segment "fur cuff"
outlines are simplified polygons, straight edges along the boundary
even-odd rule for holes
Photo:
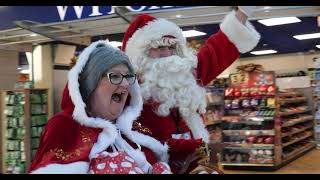
[[[220,25],[220,28],[222,32],[226,35],[231,42],[235,44],[235,45],[241,53],[245,53],[253,49],[258,43],[260,39],[260,35],[249,21],[248,20],[244,26],[237,18],[234,11],[232,11],[232,12],[228,14]]]
[[[87,174],[89,169],[89,164],[88,162],[80,161],[81,162],[77,162],[66,164],[50,164],[44,167],[39,168],[31,172],[31,174]]]

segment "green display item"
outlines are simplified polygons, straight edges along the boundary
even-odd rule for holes
[[[14,106],[6,106],[6,108],[4,110],[4,114],[9,115],[7,116],[12,116],[14,112]]]
[[[7,158],[6,156],[7,160],[17,160],[21,159],[21,151],[8,151],[7,154]]]
[[[37,151],[38,150],[34,149],[32,150],[31,151],[31,155],[32,159],[33,159]]]
[[[24,173],[26,170],[26,164],[25,163],[21,163],[19,167],[20,167],[20,173]]]
[[[22,140],[23,138],[24,140],[25,133],[25,129],[23,128],[17,128],[17,138]]]
[[[17,137],[17,128],[8,128],[7,131],[8,132],[7,137],[9,139],[16,139]]]
[[[37,127],[31,127],[31,137],[38,137],[38,132]]]
[[[42,103],[47,103],[48,96],[47,93],[42,93]]]
[[[31,116],[31,126],[37,126],[38,124],[38,122],[39,116]]]
[[[22,117],[17,118],[18,126],[19,127],[25,127],[24,120],[24,116],[20,116]]]
[[[38,132],[37,133],[38,137],[40,137],[42,133],[43,129],[43,127],[38,127]]]
[[[11,151],[20,150],[20,141],[18,140],[8,140],[7,143],[7,150],[13,150]]]
[[[34,149],[38,148],[39,142],[39,138],[32,138],[31,141],[31,148]]]
[[[42,97],[41,99],[41,94],[31,93],[29,97],[30,101],[30,103],[42,103],[42,99],[41,101]]]
[[[18,123],[16,118],[12,117],[7,117],[7,127],[11,128],[15,128],[18,127]]]
[[[31,126],[42,126],[46,124],[47,122],[47,115],[34,115],[32,116],[31,117]]]
[[[7,104],[14,104],[15,102],[15,95],[13,94],[7,94],[5,98],[6,105]]]
[[[24,147],[25,149],[24,142],[25,141],[21,141],[20,144],[20,151],[23,152],[24,152]]]
[[[15,117],[19,117],[23,115],[24,115],[24,106],[22,105],[18,105],[14,106],[14,112],[13,112]]]
[[[25,162],[26,160],[26,156],[25,152],[20,152],[21,162]]]
[[[42,105],[40,104],[32,104],[31,107],[31,114],[33,115],[42,114],[43,110],[42,109]]]
[[[42,115],[40,118],[39,126],[40,125],[45,125],[46,124],[48,120],[48,116],[46,115]]]
[[[11,167],[16,166],[16,160],[10,160],[12,159],[6,161],[6,165],[8,168]]]

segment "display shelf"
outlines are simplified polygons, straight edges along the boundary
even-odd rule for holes
[[[289,153],[285,155],[284,154],[283,160],[285,164],[286,162],[291,160],[295,158],[301,154],[302,154],[307,151],[312,149],[315,148],[316,145],[313,143],[309,143],[304,146],[300,148],[296,149]]]
[[[297,97],[293,98],[281,98],[279,101],[280,104],[282,105],[286,104],[295,103],[307,102],[307,98],[305,97]]]
[[[280,116],[286,116],[298,114],[306,113],[312,111],[311,109],[308,109],[304,110],[297,111],[287,112],[280,112]]]
[[[314,119],[314,116],[312,115],[308,115],[306,116],[294,119],[292,119],[284,123],[283,123],[282,127],[288,127],[293,126],[297,124],[312,120]]]
[[[244,136],[271,136],[275,135],[275,131],[273,130],[224,130],[222,131],[224,135],[229,136],[239,136],[237,135]]]
[[[313,133],[311,132],[309,133],[308,133],[305,135],[299,138],[293,140],[286,143],[283,143],[282,147],[284,148],[285,147],[293,144],[301,141],[313,135]]]
[[[229,143],[225,143],[224,146],[227,149],[240,149],[238,148],[243,149],[272,149],[274,148],[274,144],[248,144],[250,143],[243,144]]]
[[[31,155],[32,149],[37,149],[38,143],[32,143],[32,139],[36,139],[39,141],[39,137],[41,133],[42,129],[37,129],[36,134],[32,134],[32,128],[41,128],[39,123],[39,127],[31,127],[36,124],[32,123],[33,118],[36,117],[32,114],[35,112],[45,115],[41,121],[42,127],[46,124],[44,120],[45,116],[47,122],[48,113],[48,108],[47,104],[48,100],[48,89],[15,89],[13,90],[5,90],[1,91],[1,102],[4,102],[1,108],[1,122],[2,132],[5,132],[6,136],[1,136],[1,140],[2,142],[0,146],[2,150],[1,155],[1,173],[5,174],[9,174],[26,173],[30,165],[33,158],[32,153]],[[31,137],[36,136],[36,138]]]
[[[216,120],[218,121],[206,122],[205,126],[211,126],[216,125],[220,125],[222,121],[220,120]]]
[[[310,148],[315,147],[315,143],[309,143],[304,146],[298,146],[302,143],[309,139],[312,141],[314,135],[313,131],[314,125],[314,116],[312,112],[311,104],[313,103],[313,99],[312,95],[311,88],[299,88],[295,89],[291,89],[284,93],[279,93],[278,98],[278,106],[277,110],[279,113],[279,117],[281,120],[281,128],[284,129],[280,131],[281,135],[281,161],[281,165],[284,165],[293,160],[297,158]],[[280,109],[300,109],[298,110],[294,110],[291,112],[281,112]],[[290,149],[294,149],[292,152],[288,153],[285,152]],[[287,139],[288,141],[284,141]]]
[[[230,163],[222,162],[221,165],[224,166],[274,166],[274,164],[262,164],[264,163],[258,164],[244,163]]]
[[[313,125],[308,125],[310,126],[306,126],[306,127],[299,130],[288,133],[282,133],[282,138],[289,136],[291,136],[304,131],[308,129],[313,128]]]
[[[300,92],[292,91],[290,92],[279,92],[277,96],[280,98],[287,98],[287,99],[295,97],[300,97],[304,96],[304,94]]]
[[[222,125],[223,129],[222,133],[223,137],[222,166],[229,167],[247,167],[248,169],[256,167],[265,166],[275,167],[278,159],[276,155],[276,148],[275,139],[276,131],[275,127],[276,117],[276,97],[275,97],[277,90],[274,83],[274,72],[262,72],[258,73],[255,72],[251,73],[246,73],[241,75],[241,73],[230,75],[230,86],[225,91],[225,114],[222,118]]]

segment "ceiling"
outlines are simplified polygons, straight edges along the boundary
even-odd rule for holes
[[[103,39],[122,41],[123,34],[129,25],[128,20],[133,20],[138,13],[128,12],[119,6],[119,13],[105,17],[94,18],[85,20],[44,24],[28,21],[23,21],[17,22],[17,28],[0,31],[0,49],[24,51],[31,51],[33,46],[40,43],[44,43],[58,41],[66,42],[76,44],[88,45],[92,40]],[[267,10],[265,6],[258,6],[256,11],[250,19],[250,20],[261,35],[261,40],[255,50],[271,48],[276,50],[280,53],[305,52],[314,49],[316,44],[320,44],[320,39],[298,41],[291,36],[306,33],[319,32],[319,28],[317,22],[317,16],[320,15],[320,6],[268,6]],[[232,6],[200,6],[187,9],[180,9],[156,11],[150,12],[153,16],[166,18],[176,23],[184,30],[191,29],[195,29],[206,32],[209,35],[219,30],[219,24],[225,15],[231,10]],[[257,22],[257,20],[262,19],[276,17],[282,17],[285,16],[297,16],[303,21],[298,23],[268,27]],[[207,39],[208,35],[195,38],[201,40]],[[245,57],[252,56],[248,53],[241,56]],[[29,36],[34,33],[37,33],[37,36]]]
[[[320,44],[320,38],[316,39],[304,40],[298,40],[292,37],[296,35],[320,32],[320,28],[317,23],[317,17],[300,17],[301,22],[297,23],[288,24],[269,27],[257,22],[257,20],[251,21],[254,26],[261,36],[261,39],[259,43],[253,51],[259,50],[263,50],[272,49],[278,51],[278,54],[292,53],[299,52],[308,52],[314,50],[320,50],[315,46]],[[206,25],[186,27],[182,28],[185,30],[190,29],[196,29],[200,31],[205,32],[209,35],[218,31],[220,27],[216,24],[210,25]],[[203,36],[194,39],[200,40],[204,40],[208,38],[208,36]],[[247,57],[256,56],[248,53],[242,55],[242,57]]]

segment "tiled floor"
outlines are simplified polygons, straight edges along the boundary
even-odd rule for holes
[[[278,170],[271,172],[266,172],[248,171],[224,170],[225,175],[226,174],[320,174],[320,150],[315,149],[295,160]]]

